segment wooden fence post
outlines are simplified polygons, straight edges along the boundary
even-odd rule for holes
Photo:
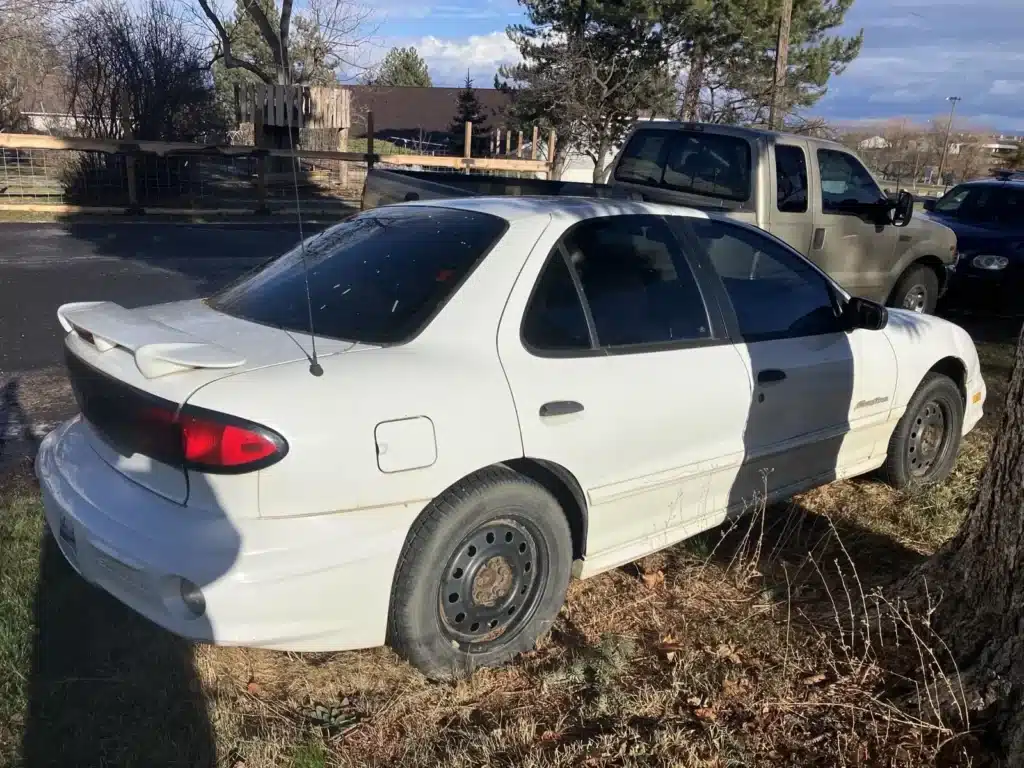
[[[372,169],[374,165],[374,122],[373,112],[369,111],[367,114],[367,145],[366,149],[367,155],[367,168]]]
[[[254,143],[257,147],[256,168],[256,186],[257,200],[256,213],[261,214],[269,213],[267,202],[267,157],[264,145],[264,112],[263,105],[257,92],[253,110]]]
[[[137,188],[136,161],[136,152],[130,152],[125,157],[125,168],[128,199],[128,211],[134,213],[139,211]],[[127,92],[122,92],[120,100],[121,124],[122,139],[128,141],[134,138],[129,111],[129,101]]]
[[[548,139],[548,163],[549,167],[548,176],[549,180],[553,180],[555,173],[556,133],[554,129],[551,129]]]
[[[505,135],[505,153],[504,153],[506,157],[511,154],[511,129],[507,129]]]
[[[467,160],[471,158],[472,154],[472,122],[467,120],[464,126],[464,145],[463,158]],[[469,164],[466,162],[464,171],[467,176],[470,172]]]
[[[517,157],[521,159],[523,156],[523,139],[524,141],[523,131],[519,130],[518,133],[517,149],[516,153]]]
[[[532,133],[531,156],[531,160],[537,160],[539,152],[539,127],[534,124]]]

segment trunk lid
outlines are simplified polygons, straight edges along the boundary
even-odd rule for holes
[[[201,299],[130,310],[107,301],[63,305],[57,315],[66,332],[65,349],[69,377],[78,405],[91,431],[94,450],[114,469],[154,492],[184,505],[188,498],[188,474],[182,463],[158,447],[166,436],[160,432],[168,427],[146,417],[155,410],[176,411],[200,388],[218,379],[265,367],[309,359],[310,337],[235,318],[211,309]],[[353,343],[317,337],[317,353],[321,357],[347,351]]]

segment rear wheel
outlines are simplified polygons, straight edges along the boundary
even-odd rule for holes
[[[572,564],[571,534],[566,517],[554,497],[539,484],[505,467],[493,467],[479,472],[458,483],[433,502],[410,529],[396,573],[391,600],[388,634],[389,645],[429,677],[440,679],[469,675],[475,668],[500,665],[517,654],[533,648],[539,636],[550,628],[564,600]]]
[[[895,488],[939,483],[948,478],[954,466],[961,441],[964,407],[959,388],[949,377],[931,372],[924,379],[908,405],[890,440],[886,464],[883,468],[883,474],[887,482]]]
[[[934,270],[924,265],[917,265],[911,267],[902,275],[893,291],[888,303],[890,307],[905,309],[921,313],[930,314],[934,312],[937,303],[939,291],[939,280]]]

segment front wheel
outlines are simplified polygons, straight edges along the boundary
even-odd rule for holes
[[[929,373],[916,391],[890,439],[886,464],[882,471],[885,480],[895,488],[939,483],[947,479],[953,469],[960,446],[964,412],[964,404],[958,387],[949,377],[935,373]]]
[[[388,642],[396,652],[434,680],[461,677],[480,667],[499,665],[534,646],[539,636],[549,629],[563,604],[573,562],[571,533],[564,513],[555,498],[539,484],[505,467],[492,467],[471,475],[436,498],[410,529],[396,572],[389,615]]]
[[[939,280],[934,270],[924,265],[917,265],[910,268],[902,275],[892,293],[888,306],[895,308],[905,309],[924,314],[930,314],[934,312],[938,300],[939,288]]]

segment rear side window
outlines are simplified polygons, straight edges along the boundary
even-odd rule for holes
[[[314,326],[317,335],[375,344],[399,343],[418,333],[504,233],[507,225],[503,219],[488,214],[453,209],[418,207],[380,209],[362,214],[306,240],[305,251]],[[233,316],[295,332],[309,332],[303,251],[298,245],[278,259],[216,295],[210,302],[215,309]]]
[[[807,212],[808,192],[808,180],[806,156],[802,148],[796,146],[782,145],[776,145],[775,150],[776,165],[777,207],[780,212],[793,213]]]
[[[751,150],[747,141],[738,137],[697,131],[661,130],[643,130],[635,133],[626,146],[615,172],[615,179],[622,182],[655,186],[705,196],[743,202],[750,198],[751,165]]]
[[[710,322],[700,289],[689,266],[666,223],[657,216],[625,215],[593,219],[576,226],[562,239],[540,279],[524,319],[523,339],[534,348],[551,350],[584,349],[591,347],[586,314],[589,310],[598,346],[617,348],[660,343],[705,341],[711,338]],[[586,311],[578,298],[581,290],[586,303]]]

